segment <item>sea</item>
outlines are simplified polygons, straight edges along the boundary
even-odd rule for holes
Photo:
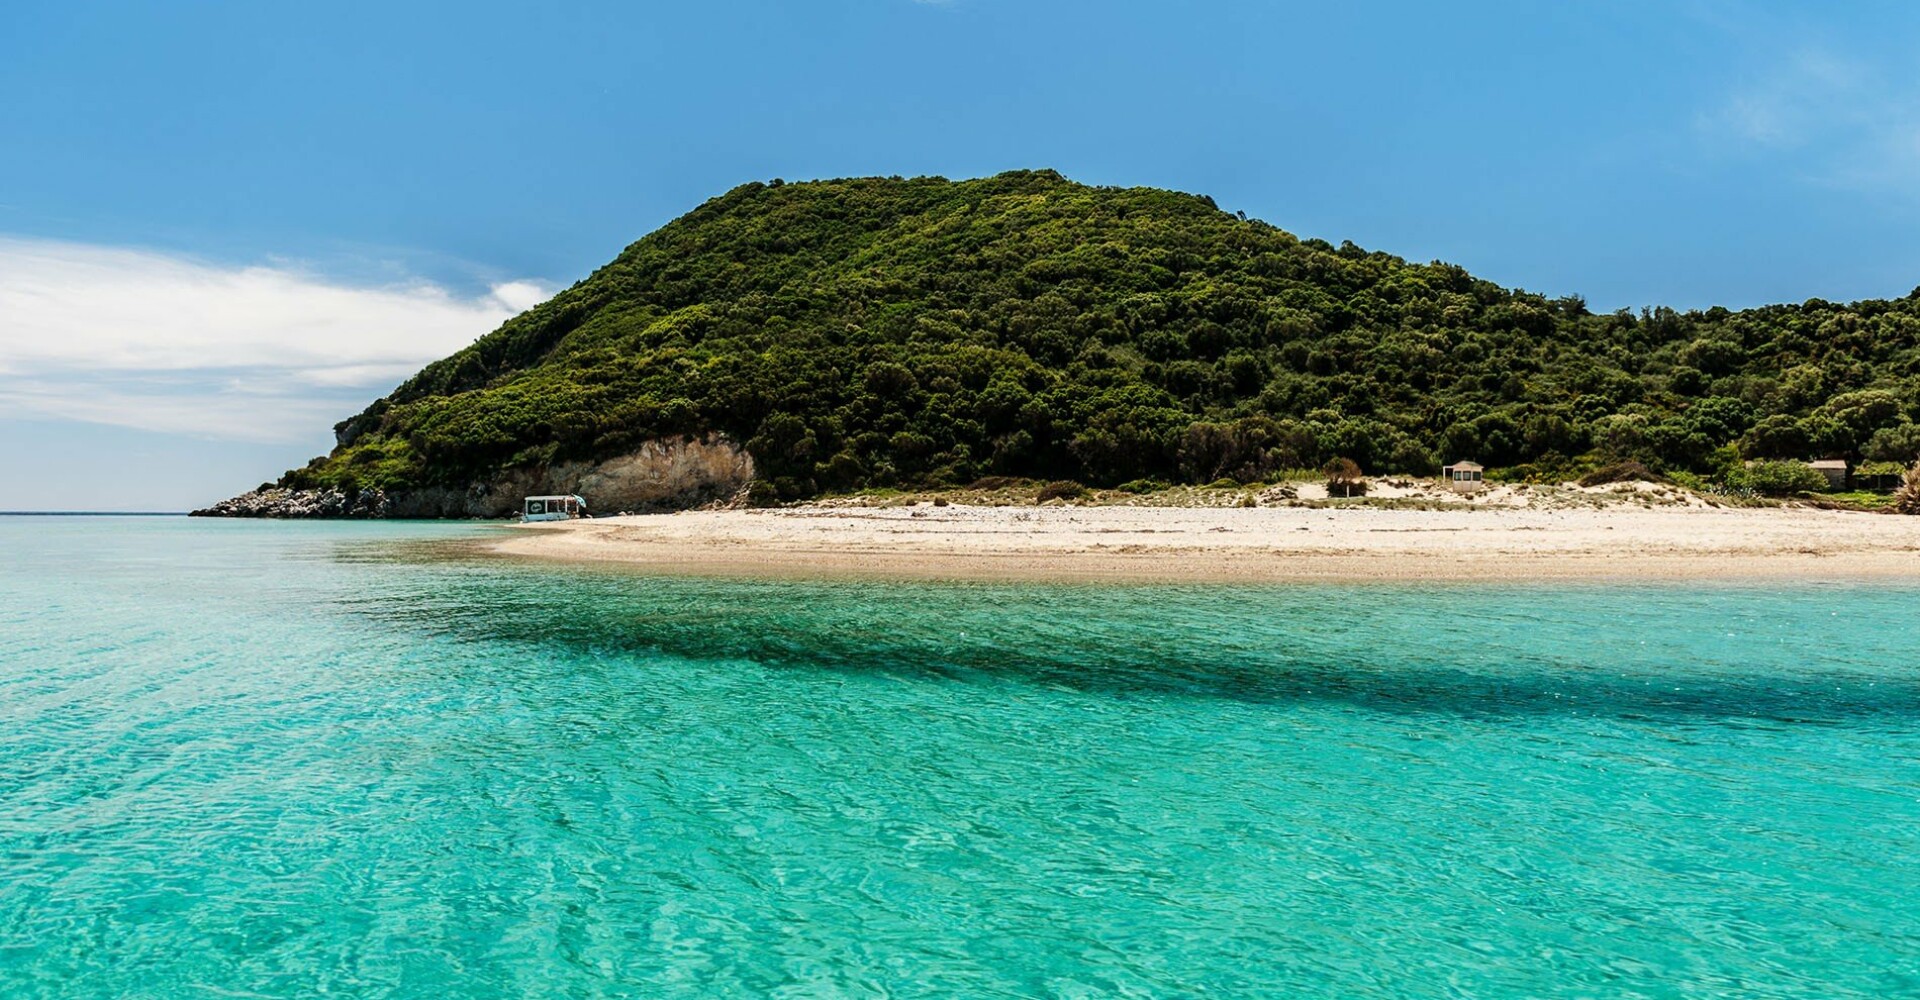
[[[783,997],[1920,998],[1920,586],[1888,583],[1072,585],[711,579],[499,562],[473,549],[500,526],[439,523],[295,523],[151,517],[0,517],[0,997]]]

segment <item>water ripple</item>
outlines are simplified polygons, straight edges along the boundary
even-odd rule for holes
[[[104,529],[40,519],[35,531],[0,536],[0,934],[0,994],[12,996],[798,996],[1887,997],[1920,995],[1920,744],[1910,632],[1920,594],[1872,588],[1146,588],[820,585],[601,577],[378,557],[384,546],[468,529],[396,525],[266,526],[127,521]]]

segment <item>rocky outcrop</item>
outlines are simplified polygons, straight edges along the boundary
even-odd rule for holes
[[[339,490],[299,490],[274,487],[259,489],[219,502],[208,508],[191,511],[189,516],[206,517],[316,518],[371,517],[386,516],[387,500],[383,492],[378,490],[362,490],[352,494]]]
[[[752,457],[732,441],[716,435],[703,438],[655,439],[632,452],[597,462],[569,462],[540,467],[508,470],[493,479],[463,487],[435,487],[394,490],[291,489],[272,487],[249,492],[191,513],[195,516],[285,518],[489,518],[516,515],[525,496],[545,494],[579,494],[594,513],[683,509],[736,493],[755,477]]]

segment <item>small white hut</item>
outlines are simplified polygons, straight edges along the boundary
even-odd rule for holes
[[[1483,476],[1484,467],[1474,462],[1463,460],[1443,467],[1442,476],[1455,492],[1466,493],[1478,492],[1484,488]]]
[[[1849,471],[1848,463],[1840,459],[1823,459],[1808,462],[1809,467],[1823,475],[1833,490],[1844,490],[1847,484]]]

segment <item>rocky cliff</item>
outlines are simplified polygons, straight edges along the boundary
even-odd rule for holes
[[[397,490],[322,488],[318,489],[268,488],[252,491],[193,512],[193,516],[288,518],[494,518],[517,514],[524,496],[546,494],[578,494],[587,500],[589,510],[598,513],[682,509],[737,493],[754,478],[754,462],[745,450],[724,437],[652,439],[631,452],[598,462],[568,462],[533,468],[509,469],[490,480],[461,487],[434,487]]]

